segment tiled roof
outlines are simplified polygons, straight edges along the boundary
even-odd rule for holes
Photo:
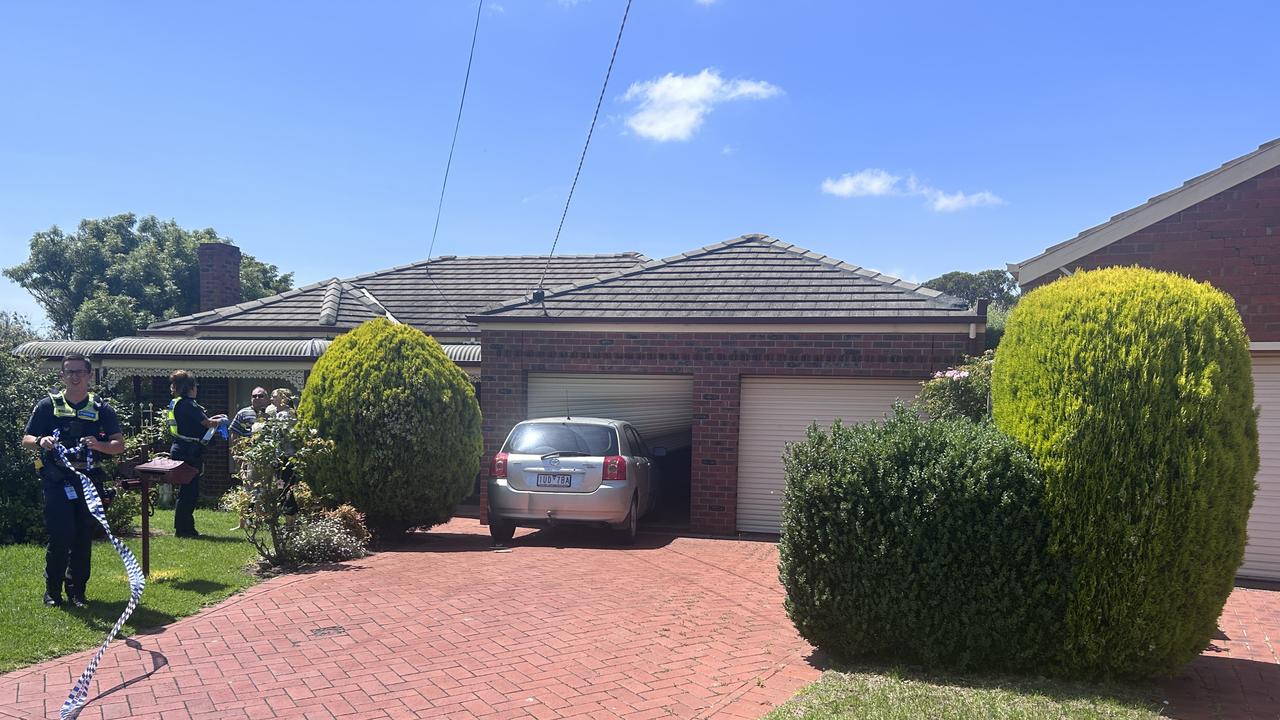
[[[715,321],[770,320],[835,321],[878,318],[885,319],[971,317],[973,312],[965,302],[937,291],[839,261],[763,235],[748,235],[566,288],[548,291],[542,303],[527,299],[498,306],[472,318],[478,321],[536,320],[551,321],[575,320],[642,321],[687,320]]]
[[[373,317],[388,316],[434,335],[468,335],[478,331],[465,317],[502,301],[529,293],[546,271],[546,286],[568,285],[640,265],[648,259],[637,252],[601,255],[572,255],[553,257],[548,265],[546,256],[465,257],[447,256],[343,279],[334,278],[261,299],[152,324],[144,333],[148,335],[198,334],[203,331],[279,331],[335,333],[350,329]]]

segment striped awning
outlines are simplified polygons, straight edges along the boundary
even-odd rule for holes
[[[23,344],[14,349],[14,354],[45,359],[54,359],[73,353],[80,353],[95,361],[126,360],[189,360],[278,361],[286,362],[313,361],[321,356],[333,341],[326,339],[254,339],[126,337],[105,341],[34,341]],[[447,356],[457,364],[480,364],[480,345],[475,343],[441,345]]]

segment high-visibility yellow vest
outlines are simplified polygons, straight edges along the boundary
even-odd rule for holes
[[[55,418],[74,418],[90,422],[97,422],[99,418],[99,402],[93,393],[87,393],[88,402],[85,407],[78,410],[74,409],[65,398],[65,389],[57,394],[51,393],[49,394],[53,407]]]
[[[175,410],[176,406],[182,398],[173,398],[169,404],[167,410],[167,423],[169,435],[177,439],[192,442],[203,444],[207,441],[203,438],[190,437],[179,434]]]

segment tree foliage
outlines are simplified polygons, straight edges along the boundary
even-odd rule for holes
[[[974,273],[962,271],[952,271],[924,283],[928,287],[967,301],[973,306],[982,298],[990,300],[992,305],[1001,308],[1008,308],[1016,303],[1019,295],[1019,287],[1010,273],[1000,269],[990,269]]]
[[[21,439],[33,406],[54,383],[54,376],[39,369],[35,360],[12,355],[7,349],[0,353],[0,544],[40,541],[44,535],[42,510],[43,498],[39,479],[34,468],[35,455],[21,446]],[[14,316],[7,315],[6,322]]]
[[[338,337],[315,364],[299,407],[299,417],[335,443],[334,453],[317,461],[312,482],[317,492],[351,504],[366,514],[369,528],[383,537],[400,533],[411,527],[429,527],[449,520],[457,503],[468,495],[479,466],[482,449],[480,410],[469,377],[446,356],[437,341],[411,327],[378,318]]]
[[[212,229],[186,230],[173,221],[162,221],[151,215],[140,219],[132,213],[81,221],[75,233],[66,233],[56,226],[32,236],[28,260],[4,270],[4,274],[28,290],[45,310],[57,335],[80,338],[79,329],[97,335],[131,327],[140,328],[159,320],[194,313],[199,309],[199,272],[196,247],[203,242],[230,242]],[[293,273],[280,274],[278,268],[244,254],[241,267],[242,300],[250,300],[290,289]],[[77,313],[88,302],[111,315],[106,321],[93,320],[85,310],[77,329]],[[124,320],[125,313],[133,315],[131,322]]]
[[[81,340],[102,340],[130,336],[136,333],[138,316],[135,309],[137,302],[129,296],[99,293],[86,300],[73,317],[72,326],[72,337]]]
[[[1070,566],[1064,637],[1059,655],[1063,671],[1082,676],[1156,675],[1175,672],[1209,644],[1241,561],[1259,457],[1248,339],[1232,298],[1211,286],[1170,274],[1131,267],[1077,273],[1031,292],[1012,310],[993,370],[993,418],[998,427],[1026,445],[1045,470],[1047,506],[1054,526],[1049,551]]]
[[[40,334],[34,330],[26,316],[6,311],[0,311],[0,352],[7,353],[18,346],[27,342],[41,339]]]

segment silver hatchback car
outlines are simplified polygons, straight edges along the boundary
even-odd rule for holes
[[[514,427],[492,462],[488,489],[489,527],[492,539],[500,543],[510,542],[517,526],[542,527],[561,523],[598,525],[614,528],[621,542],[629,544],[635,541],[638,520],[653,504],[653,458],[662,456],[662,448],[651,452],[634,426],[624,421],[595,418],[562,417],[525,420]]]

